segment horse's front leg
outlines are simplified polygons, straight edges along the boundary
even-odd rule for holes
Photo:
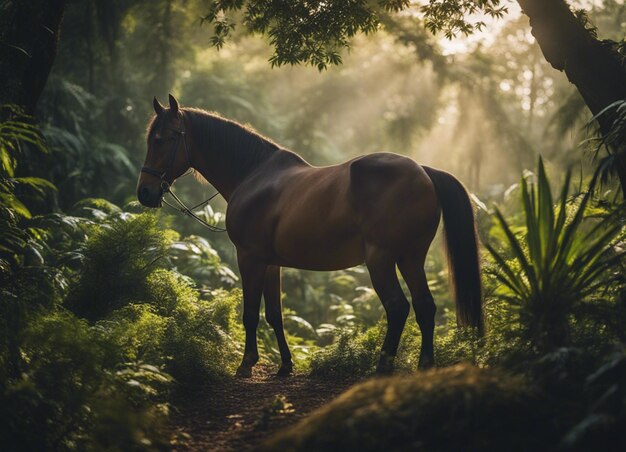
[[[278,266],[269,266],[266,271],[264,291],[265,309],[266,320],[273,329],[275,333],[281,357],[281,364],[277,376],[287,376],[291,374],[293,370],[292,356],[289,349],[285,336],[283,322],[281,300],[281,268]]]
[[[243,297],[243,322],[246,334],[244,355],[242,362],[237,370],[236,376],[247,378],[252,376],[252,368],[257,362],[259,358],[257,343],[256,333],[259,320],[259,314],[261,298],[264,286],[267,265],[243,253],[238,250],[238,263],[242,279]]]

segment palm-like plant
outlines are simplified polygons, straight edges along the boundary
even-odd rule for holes
[[[588,126],[594,124],[599,118],[610,119],[612,123],[608,131],[600,136],[590,139],[590,141],[596,144],[594,151],[596,158],[602,149],[606,149],[607,155],[599,160],[598,166],[601,177],[604,182],[608,181],[609,177],[615,175],[617,168],[617,162],[620,158],[623,160],[626,153],[626,99],[615,102],[609,105],[593,117]]]
[[[571,175],[568,171],[556,207],[541,157],[538,165],[537,184],[523,177],[521,184],[521,190],[526,232],[523,238],[518,237],[500,211],[496,209],[496,219],[504,235],[506,247],[512,259],[508,260],[502,252],[498,251],[490,244],[485,245],[497,263],[492,273],[504,287],[503,297],[519,309],[520,321],[524,338],[541,350],[566,345],[568,341],[571,316],[583,301],[607,286],[618,276],[613,270],[616,264],[624,255],[624,251],[618,251],[612,246],[622,231],[622,226],[610,215],[591,222],[585,215],[596,181],[595,176],[587,192],[583,194],[579,202],[570,204],[568,200],[568,189]]]

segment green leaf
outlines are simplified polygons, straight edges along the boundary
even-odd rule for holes
[[[18,184],[24,185],[34,189],[41,194],[45,194],[46,191],[57,191],[57,188],[51,182],[47,180],[42,178],[32,177],[20,177],[12,179]]]

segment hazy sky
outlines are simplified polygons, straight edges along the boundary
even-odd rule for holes
[[[491,43],[500,30],[505,26],[507,21],[516,18],[521,14],[521,10],[517,1],[509,0],[502,3],[508,7],[508,13],[503,19],[494,19],[481,15],[474,15],[471,20],[481,20],[487,24],[484,30],[467,37],[460,36],[450,40],[443,37],[440,40],[440,44],[446,54],[462,53],[466,52],[474,47],[476,43],[481,42],[487,45]],[[574,0],[570,2],[571,6],[577,8],[590,9],[596,6],[602,6],[605,0]],[[625,0],[616,0],[618,3],[623,4]]]
[[[443,37],[440,40],[440,44],[445,54],[465,53],[474,47],[476,43],[481,42],[489,46],[507,21],[518,17],[522,13],[517,2],[511,1],[506,3],[509,13],[501,19],[496,19],[483,15],[477,15],[471,16],[471,21],[482,21],[487,24],[483,31],[475,33],[469,37],[459,36],[450,40]]]

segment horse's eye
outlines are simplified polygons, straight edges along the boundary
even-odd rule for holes
[[[165,143],[173,141],[175,137],[171,136],[164,137],[158,136],[160,137],[155,138],[155,142],[158,143]]]
[[[175,138],[175,136],[169,136],[155,135],[154,139],[154,143],[158,145],[169,142],[173,141]]]

